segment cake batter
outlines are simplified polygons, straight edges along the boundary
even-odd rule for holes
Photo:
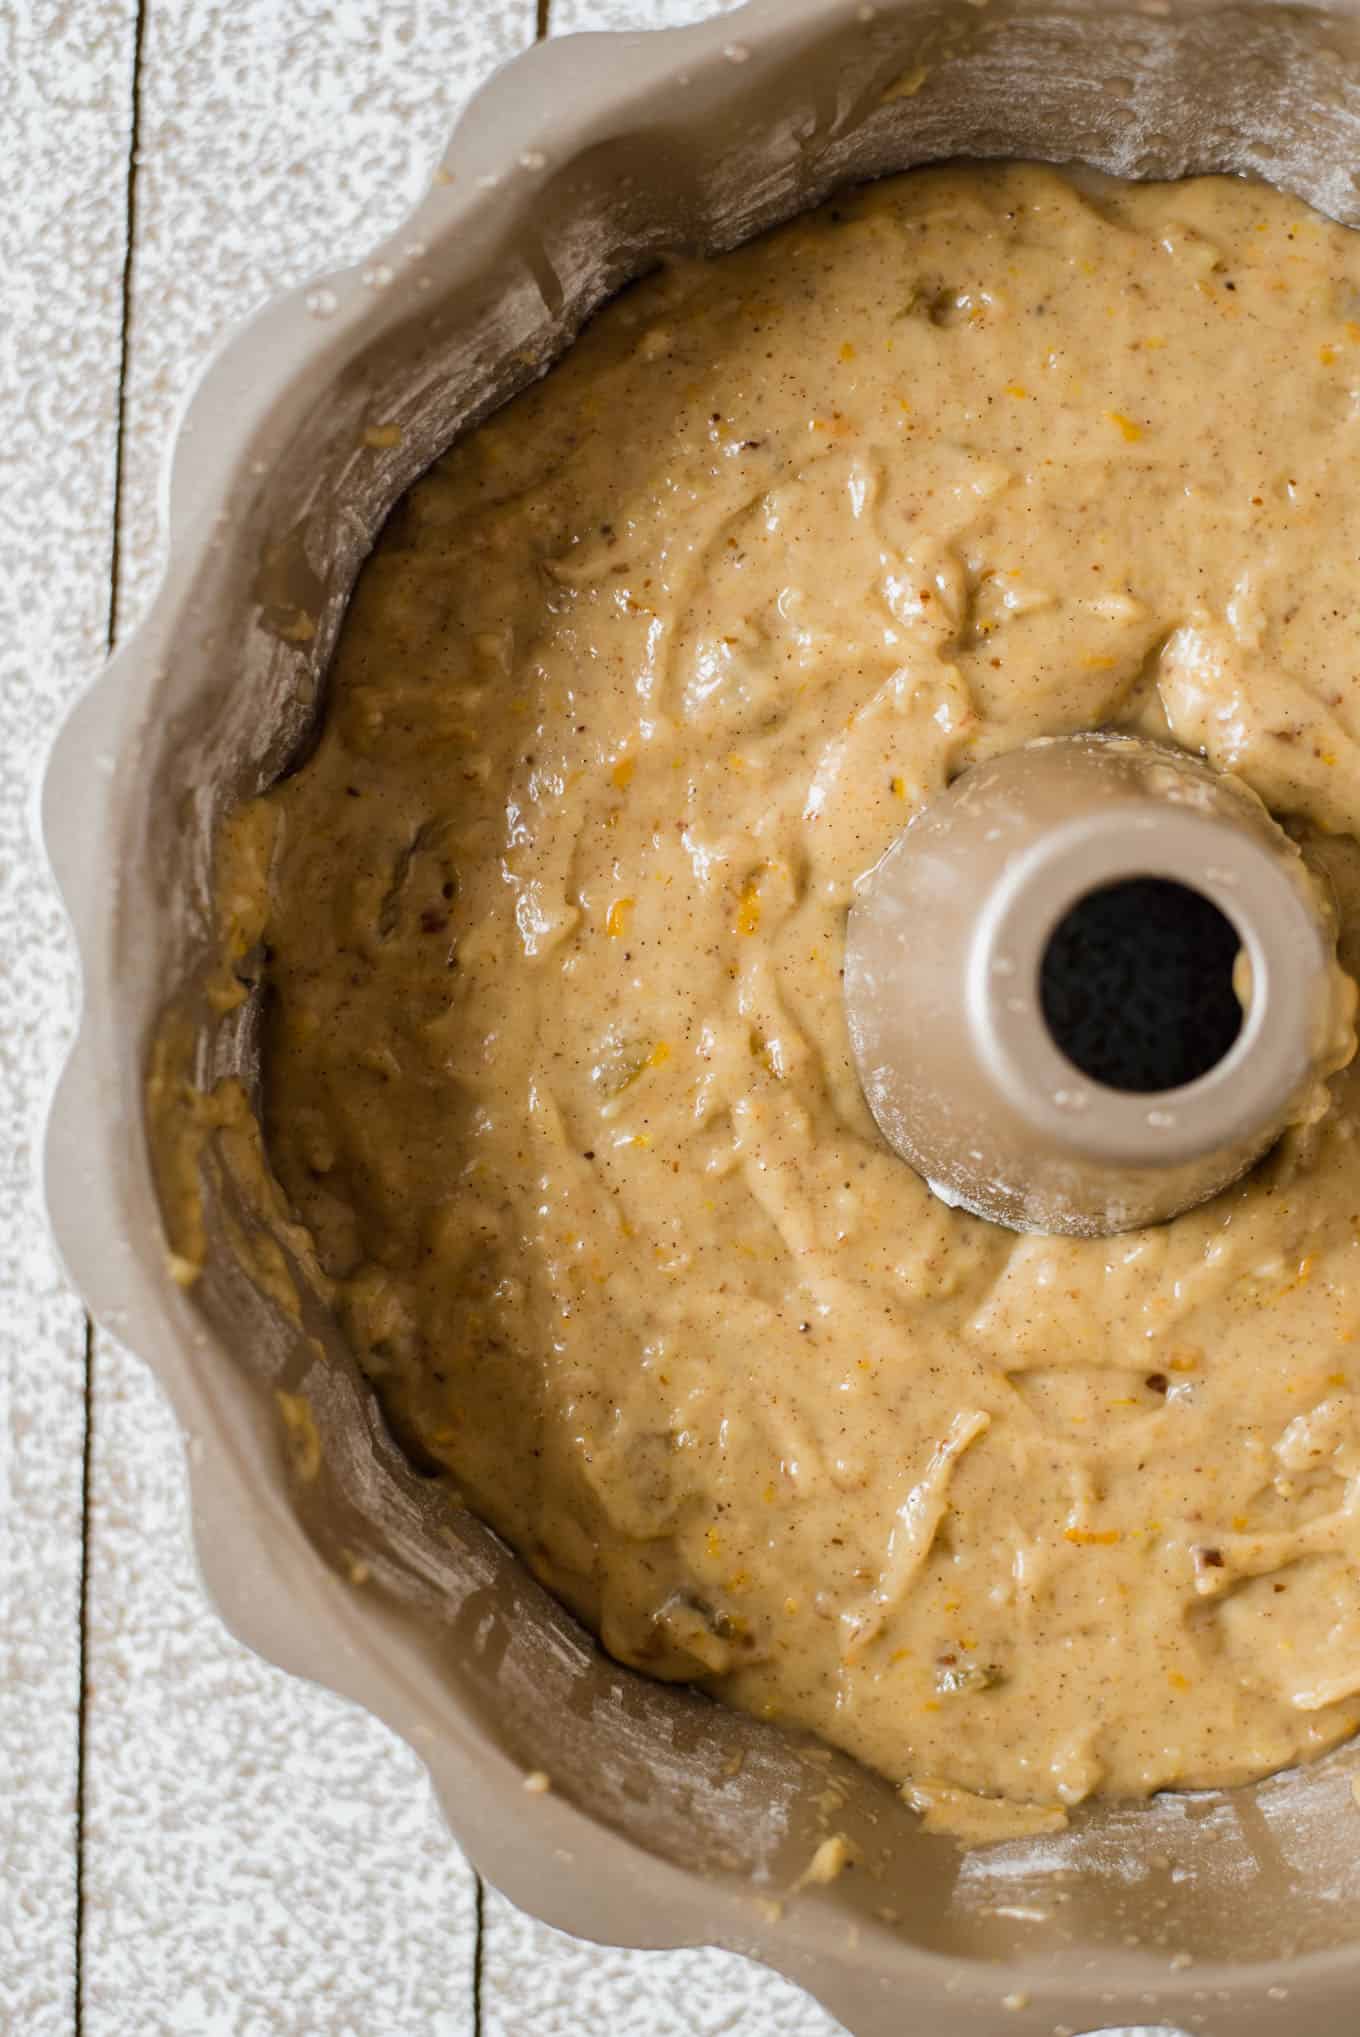
[[[1323,1750],[1360,1724],[1360,1170],[1352,1073],[1246,1182],[1164,1228],[1098,1241],[1021,1238],[943,1206],[878,1137],[855,1080],[842,1013],[841,946],[852,888],[918,810],[968,763],[1044,734],[1115,725],[1181,744],[1240,776],[1292,827],[1339,902],[1348,967],[1360,927],[1360,240],[1271,190],[1228,180],[1128,187],[1030,166],[920,171],[847,196],[722,260],[671,264],[612,303],[547,379],[454,447],[397,507],[354,595],[316,751],[237,825],[233,869],[267,942],[266,1147],[336,1295],[348,1335],[401,1440],[485,1516],[623,1661],[820,1732],[952,1816],[968,1791],[1053,1818],[1086,1794],[1234,1783]]]

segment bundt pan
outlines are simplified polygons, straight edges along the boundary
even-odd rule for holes
[[[154,1183],[147,1075],[158,1022],[173,1007],[198,1085],[257,1075],[251,1005],[224,1015],[209,996],[213,843],[224,814],[276,777],[306,740],[355,572],[398,495],[448,442],[542,371],[600,301],[669,250],[724,249],[853,180],[956,154],[1073,160],[1136,178],[1225,170],[1264,176],[1351,225],[1360,220],[1360,9],[1209,0],[755,0],[743,10],[681,32],[571,38],[534,49],[499,73],[466,112],[427,199],[367,263],[287,296],[237,334],[202,379],[178,435],[166,507],[170,562],[152,611],[61,732],[45,783],[46,836],[84,959],[84,1020],[50,1116],[46,1185],[60,1246],[95,1315],[154,1365],[187,1432],[199,1556],[207,1585],[236,1635],[274,1661],[365,1704],[423,1755],[457,1836],[480,1869],[528,1911],[583,1937],[646,1947],[708,1942],[755,1955],[810,1989],[857,2037],[980,2037],[1137,2023],[1236,2037],[1355,2037],[1360,1989],[1360,1746],[1248,1789],[1085,1807],[1063,1833],[965,1852],[924,1829],[887,1784],[842,1758],[615,1665],[531,1579],[508,1549],[407,1467],[325,1317],[293,1306],[288,1244],[255,1245],[210,1127],[204,1145],[206,1268],[190,1285],[171,1254]],[[793,1888],[828,1833],[844,1833],[859,1861],[831,1884]],[[549,1794],[522,1789],[534,1769],[553,1777]]]

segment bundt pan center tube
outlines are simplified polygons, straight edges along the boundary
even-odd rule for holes
[[[1164,1221],[1226,1188],[1267,1151],[1335,1063],[1339,977],[1322,899],[1296,847],[1249,792],[1184,754],[1127,736],[1046,739],[970,769],[915,819],[861,884],[847,933],[845,992],[849,1028],[866,1096],[887,1139],[947,1200],[1016,1230],[1095,1237]]]
[[[847,182],[958,154],[1071,161],[1132,178],[1231,170],[1267,178],[1350,226],[1360,213],[1360,26],[1354,6],[1156,4],[827,4],[827,0],[759,0],[712,23],[660,35],[570,39],[531,51],[496,77],[465,115],[431,194],[366,264],[284,297],[234,339],[205,375],[181,426],[165,511],[170,563],[151,613],[62,731],[44,790],[46,837],[81,948],[85,995],[81,1030],[53,1107],[46,1152],[48,1202],[66,1259],[98,1318],[155,1366],[187,1432],[198,1548],[206,1582],[234,1631],[263,1654],[368,1706],[422,1753],[454,1830],[478,1866],[523,1907],[579,1935],[639,1946],[711,1941],[759,1957],[808,1987],[857,2037],[1075,2031],[1124,2020],[1241,2037],[1351,2037],[1360,1975],[1360,1872],[1353,1747],[1249,1789],[1080,1806],[1067,1829],[967,1853],[925,1830],[888,1785],[841,1757],[611,1663],[472,1516],[451,1513],[395,1450],[326,1312],[292,1306],[286,1256],[254,1239],[228,1161],[252,1139],[250,1121],[208,1122],[202,1277],[181,1286],[160,1219],[147,1120],[148,1054],[167,1007],[200,1089],[237,1077],[246,1103],[258,1094],[258,1013],[213,998],[212,859],[222,819],[294,761],[313,727],[328,659],[357,569],[396,498],[453,438],[541,372],[600,301],[669,251],[726,249]],[[827,1835],[828,1791],[857,1869],[782,1904]],[[552,1775],[550,1794],[525,1796],[524,1772]]]

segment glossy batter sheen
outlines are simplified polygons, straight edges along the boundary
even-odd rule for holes
[[[1333,1082],[1331,1108],[1239,1188],[1165,1228],[1100,1242],[1020,1238],[942,1206],[878,1138],[853,1076],[841,1004],[842,934],[855,880],[960,767],[1041,734],[1120,724],[1175,741],[1242,775],[1299,834],[1340,897],[1349,966],[1360,920],[1360,239],[1246,183],[1082,187],[1034,167],[920,172],[846,198],[719,262],[672,266],[612,304],[552,375],[444,457],[395,513],[356,593],[316,754],[247,816],[241,840],[271,841],[266,1143],[279,1179],[336,1283],[347,1329],[402,1438],[493,1523],[623,1659],[772,1717],[810,1724],[951,1817],[968,1791],[1034,1806],[1248,1778],[1326,1747],[1360,1722],[1360,1176],[1353,1075]]]

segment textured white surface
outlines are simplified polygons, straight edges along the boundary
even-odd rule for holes
[[[0,2030],[24,2037],[55,2037],[72,2029],[84,1314],[63,1280],[34,1205],[32,1173],[41,1106],[74,1011],[74,974],[60,919],[30,832],[38,762],[63,708],[105,654],[116,417],[132,0],[109,0],[99,7],[7,16],[0,32],[5,84],[5,203],[0,212],[0,268],[7,316],[0,330],[0,575],[0,928],[5,954],[0,1059],[0,1807]]]
[[[654,29],[678,26],[733,10],[740,0],[551,0],[549,15],[550,33],[557,34],[580,31]]]
[[[799,1991],[743,1961],[711,1952],[637,1953],[588,1947],[526,1919],[488,1890],[478,1965],[473,1878],[435,1815],[418,1762],[370,1718],[265,1666],[229,1639],[201,1598],[190,1551],[179,1442],[165,1405],[136,1361],[103,1336],[96,1350],[87,1625],[83,1997],[86,2036],[435,2037],[832,2037],[836,2026]],[[109,587],[134,0],[70,10],[23,0],[0,20],[12,89],[0,261],[17,317],[0,336],[5,488],[0,510],[0,669],[7,739],[0,755],[0,922],[9,948],[0,1043],[0,1272],[6,1306],[0,1321],[0,2033],[73,2037],[83,1322],[26,1199],[29,1126],[69,1022],[73,979],[55,908],[23,835],[37,756],[61,707],[103,654]],[[458,105],[485,71],[533,36],[531,0],[144,0],[140,139],[127,370],[120,621],[130,626],[158,571],[157,479],[179,399],[219,335],[253,304],[310,271],[352,258],[402,215],[442,146]],[[704,0],[552,0],[552,29],[651,27],[699,18]]]

